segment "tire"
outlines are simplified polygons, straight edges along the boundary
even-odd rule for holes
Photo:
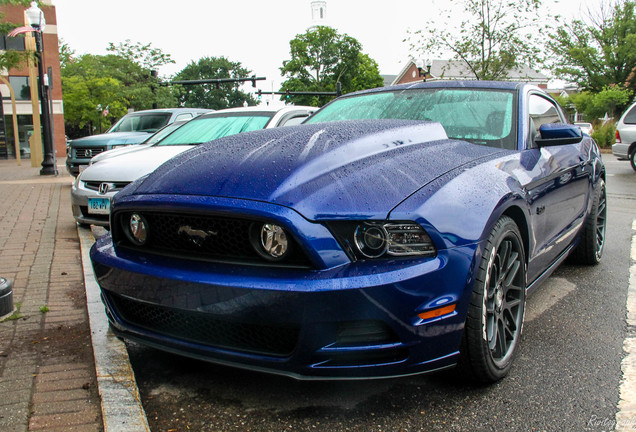
[[[482,383],[493,383],[503,378],[509,373],[521,336],[525,311],[526,291],[526,272],[525,253],[520,232],[514,221],[506,216],[502,216],[495,225],[489,237],[477,271],[470,305],[469,305],[460,354],[459,366],[473,380]]]
[[[636,148],[632,153],[629,158],[632,169],[636,171]]]
[[[607,212],[606,203],[606,189],[604,180],[600,179],[597,186],[591,211],[585,221],[581,234],[580,242],[572,253],[569,261],[576,264],[595,265],[600,262],[604,249],[606,229],[606,216]]]

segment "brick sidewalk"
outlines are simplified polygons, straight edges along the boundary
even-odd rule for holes
[[[2,161],[0,163],[0,276],[13,281],[14,303],[19,310],[11,319],[0,322],[0,431],[102,431],[103,427],[88,320],[78,237],[70,206],[70,190],[72,179],[62,166],[58,166],[60,176],[39,176],[39,168],[31,168],[29,160],[22,161],[22,167],[14,160]]]

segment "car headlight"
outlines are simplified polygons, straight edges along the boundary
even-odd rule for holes
[[[360,253],[366,257],[371,258],[376,258],[382,255],[387,251],[388,243],[388,234],[384,227],[380,225],[365,223],[357,227],[354,234],[355,245]]]
[[[341,244],[348,253],[359,259],[372,258],[410,256],[430,257],[436,255],[436,249],[428,233],[419,225],[413,222],[363,221],[365,222],[333,222],[328,225],[332,230]]]

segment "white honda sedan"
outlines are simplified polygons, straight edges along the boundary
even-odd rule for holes
[[[306,106],[287,106],[281,109],[265,107],[250,107],[221,110],[199,116],[180,127],[153,145],[139,148],[92,164],[77,177],[71,189],[71,196],[73,216],[80,225],[96,225],[109,226],[110,200],[116,193],[133,181],[153,171],[162,164],[173,157],[199,144],[242,132],[285,126],[298,125],[318,108]]]

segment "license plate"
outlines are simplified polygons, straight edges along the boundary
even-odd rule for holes
[[[106,215],[110,213],[110,198],[88,198],[88,213],[93,214],[99,214]]]

